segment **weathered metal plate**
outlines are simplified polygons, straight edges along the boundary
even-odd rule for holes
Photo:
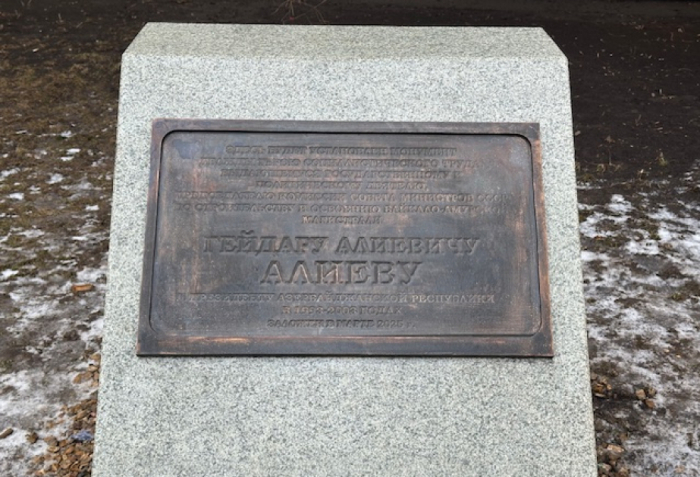
[[[552,344],[539,128],[530,124],[261,122],[157,120],[153,124],[152,155],[138,345],[138,355],[381,355],[552,356]]]

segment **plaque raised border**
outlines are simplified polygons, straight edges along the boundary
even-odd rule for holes
[[[153,121],[148,200],[137,352],[141,356],[188,355],[291,355],[466,356],[553,357],[541,150],[538,125],[529,123],[444,123],[261,121],[160,119]],[[183,133],[195,147],[198,142],[212,142],[211,133],[234,135],[247,148],[259,134],[268,137],[320,137],[329,148],[335,138],[355,137],[355,144],[383,147],[389,144],[398,147],[426,138],[438,145],[443,141],[484,139],[487,152],[491,141],[519,138],[526,142],[526,154],[520,153],[519,180],[527,207],[516,204],[518,223],[498,225],[505,231],[531,229],[527,243],[510,243],[500,254],[499,267],[520,271],[501,292],[506,298],[517,294],[502,310],[530,310],[530,323],[509,322],[500,330],[492,315],[487,321],[470,301],[489,303],[495,295],[487,292],[463,292],[435,283],[436,293],[431,293],[429,278],[422,285],[421,291],[412,294],[399,287],[395,293],[373,293],[389,281],[410,280],[420,262],[400,261],[388,252],[376,256],[385,260],[343,261],[342,257],[326,257],[319,267],[316,287],[303,293],[303,300],[318,298],[312,304],[296,301],[289,288],[276,290],[274,280],[259,282],[269,287],[271,299],[284,302],[276,305],[233,302],[216,303],[176,302],[177,288],[210,287],[209,294],[192,292],[192,296],[234,296],[229,289],[220,293],[214,290],[234,286],[230,283],[207,283],[216,271],[227,271],[244,258],[232,259],[232,255],[211,259],[211,270],[199,277],[177,277],[175,271],[183,255],[170,255],[159,248],[160,239],[162,249],[177,249],[179,234],[192,238],[180,222],[173,226],[159,199],[174,194],[180,181],[196,180],[186,171],[163,176],[164,144],[170,135]],[[413,244],[418,253],[444,250],[447,257],[433,264],[433,275],[439,267],[459,267],[459,260],[476,247],[467,237],[440,237]],[[351,283],[376,282],[366,293],[353,289],[356,301],[333,303],[334,298],[352,300],[353,293],[339,294],[330,292],[326,281],[332,280],[331,262],[347,269],[337,281]],[[297,216],[281,214],[274,219],[288,229],[278,235],[306,239],[304,228],[290,222]],[[266,234],[250,252],[281,252],[283,239]],[[495,168],[489,177],[500,189],[516,191],[509,179],[514,171]],[[384,235],[403,238],[406,219],[397,215],[384,226]],[[298,260],[293,272],[288,272],[288,284],[308,282],[313,265],[298,267]],[[281,260],[270,260],[263,277],[275,276],[285,286]],[[424,230],[439,228],[439,219],[415,219]],[[337,236],[326,245],[330,251],[341,249]],[[215,189],[215,184],[197,177],[197,183],[206,189]],[[344,244],[358,250],[361,238],[355,237]],[[473,319],[475,329],[459,324],[461,317]],[[408,239],[392,249],[404,251],[412,246]],[[209,228],[219,227],[222,220],[209,218]],[[388,297],[386,303],[372,303],[373,296]],[[184,248],[197,249],[201,244],[184,241]],[[449,223],[458,228],[462,222],[458,216]],[[458,272],[460,279],[469,282],[469,273]],[[347,308],[349,315],[327,315]],[[283,316],[281,310],[299,310],[303,311]],[[333,231],[348,225],[324,225]],[[221,233],[215,240],[224,249]],[[443,310],[450,318],[440,323]],[[487,261],[478,272],[490,269]],[[403,325],[406,313],[413,317]],[[310,309],[313,316],[304,315]],[[400,327],[388,326],[400,322]]]

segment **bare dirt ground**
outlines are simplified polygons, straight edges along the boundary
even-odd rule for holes
[[[295,1],[94,0],[90,1],[0,0],[0,475],[89,476],[97,387],[117,110],[120,55],[146,21],[419,25],[519,25],[544,27],[570,59],[571,70],[585,285],[600,476],[700,476],[700,125],[700,4],[675,2],[515,2],[503,0],[465,6],[455,0],[404,0],[329,1],[317,7]]]

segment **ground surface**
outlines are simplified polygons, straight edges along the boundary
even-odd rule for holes
[[[584,271],[600,475],[700,476],[700,187],[700,3],[656,2],[515,2],[500,0],[466,8],[454,0],[405,0],[329,1],[318,7],[281,1],[107,0],[80,1],[0,0],[0,475],[89,475],[106,271],[120,54],[146,21],[419,25],[542,25],[569,57],[571,68]]]

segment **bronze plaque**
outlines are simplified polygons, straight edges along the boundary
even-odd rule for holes
[[[159,120],[154,122],[138,347],[138,355],[301,355],[552,356],[552,342],[539,131],[536,124],[364,123]]]

